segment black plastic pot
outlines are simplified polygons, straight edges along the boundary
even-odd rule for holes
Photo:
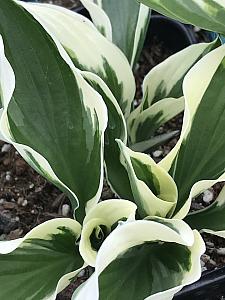
[[[195,35],[191,26],[183,24],[179,22],[159,14],[155,14],[153,13],[150,20],[150,24],[147,35],[146,42],[150,43],[153,36],[157,36],[158,41],[163,41],[163,45],[174,53],[178,52],[188,46],[197,42]]]
[[[184,288],[174,297],[174,300],[219,300],[224,299],[225,293],[225,267],[224,267],[217,270],[212,271],[203,273],[203,274],[200,280],[195,283]]]
[[[192,44],[197,43],[197,41],[191,26],[183,24],[179,22],[161,15],[157,13],[153,13],[151,16],[150,23],[146,38],[146,43],[150,43],[153,36],[157,36],[158,40],[162,41],[166,48],[171,49],[174,54],[179,51]],[[83,15],[90,18],[88,11],[81,6],[72,10]]]

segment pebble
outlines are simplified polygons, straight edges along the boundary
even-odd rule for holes
[[[85,269],[81,270],[79,274],[76,276],[79,278],[84,276],[85,274]]]
[[[1,234],[0,237],[0,241],[4,241],[6,238],[6,234]]]
[[[35,186],[34,185],[32,182],[29,186],[29,189],[31,189]]]
[[[157,150],[152,153],[153,157],[157,158],[161,156],[163,153],[163,151],[161,150]]]
[[[225,248],[220,248],[216,249],[217,254],[221,255],[225,255]]]
[[[203,200],[205,203],[209,203],[212,202],[212,201],[214,197],[214,195],[212,191],[210,190],[206,190],[203,194]]]
[[[5,153],[9,152],[10,148],[11,150],[11,145],[9,144],[4,144],[2,147],[1,152]]]
[[[67,217],[70,211],[70,206],[68,204],[64,204],[62,207],[62,215],[66,217],[66,215]]]
[[[210,256],[206,254],[204,254],[201,256],[201,260],[206,263],[210,260]]]
[[[5,179],[6,181],[10,181],[11,180],[11,176],[8,174],[6,174]]]
[[[213,242],[207,241],[206,243],[207,247],[214,248],[215,246]]]
[[[27,206],[28,202],[25,198],[22,204],[23,207]]]
[[[0,204],[3,204],[5,200],[6,199],[1,198],[0,200]]]
[[[19,197],[17,201],[18,205],[22,205],[22,204],[24,200],[24,198],[23,197]]]

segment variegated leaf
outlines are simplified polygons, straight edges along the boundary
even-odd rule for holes
[[[123,112],[127,116],[129,115],[132,101],[133,101],[135,90],[135,82],[132,71],[126,58],[122,52],[112,43],[105,38],[94,26],[88,19],[76,13],[64,8],[53,5],[33,3],[20,4],[36,17],[40,18],[45,25],[57,38],[68,52],[76,67],[84,71],[90,71],[100,76],[108,86],[117,100]],[[74,27],[74,31],[70,29]]]
[[[130,145],[130,147],[133,151],[144,152],[148,151],[149,153],[150,149],[152,151],[159,147],[160,145],[164,144],[168,141],[180,133],[178,132],[180,131],[176,130],[174,131],[173,131],[156,136],[153,137],[148,140],[140,142]]]
[[[37,171],[55,184],[69,195],[74,208],[79,208],[76,215],[80,221],[84,217],[86,204],[92,205],[98,201],[100,196],[103,182],[103,153],[104,133],[107,123],[107,112],[106,107],[100,95],[90,87],[75,68],[62,46],[25,10],[13,1],[0,2],[0,32],[6,45],[5,50],[6,56],[13,68],[16,78],[16,86],[12,96],[5,94],[3,114],[1,120],[1,131],[5,138],[14,145],[22,155]],[[2,91],[6,81],[1,81]]]
[[[216,39],[214,42],[208,43],[203,43],[192,45],[177,53],[171,56],[151,70],[146,76],[143,83],[143,98],[141,104],[130,114],[128,121],[128,128],[129,134],[133,143],[137,142],[135,135],[135,130],[133,127],[137,128],[138,124],[143,122],[143,118],[145,119],[148,113],[142,113],[149,108],[149,114],[150,116],[152,109],[155,114],[155,107],[151,108],[152,105],[165,98],[173,98],[177,99],[183,96],[182,84],[185,76],[190,69],[200,58],[219,45],[219,43]],[[181,111],[182,104],[177,105],[173,105],[171,117],[177,114]],[[155,116],[156,120],[154,122],[164,118],[163,107],[159,116]],[[145,131],[151,131],[151,127],[146,125]],[[156,106],[156,108],[160,108],[160,106]]]
[[[129,132],[131,141],[132,145],[133,144],[146,141],[153,137],[157,129],[178,114],[183,111],[184,107],[184,101],[183,97],[177,99],[173,98],[165,98],[159,101],[152,105],[137,116],[133,122],[132,130]]]
[[[80,243],[79,249],[82,256],[85,262],[92,266],[95,266],[96,256],[97,258],[97,253],[104,241],[111,232],[122,222],[135,220],[136,206],[135,204],[129,201],[120,199],[113,200],[102,201],[89,211],[84,220]]]
[[[121,155],[121,162],[126,169],[127,173],[130,183],[132,191],[134,201],[137,206],[137,211],[140,217],[143,218],[147,216],[153,216],[170,217],[173,213],[174,209],[176,205],[177,197],[177,190],[176,185],[171,177],[160,167],[146,154],[135,152],[131,150],[127,147],[119,140],[117,140],[120,149]]]
[[[87,81],[102,97],[107,107],[108,111],[108,125],[105,134],[104,156],[106,176],[109,184],[112,190],[118,195],[122,198],[127,199],[133,199],[130,185],[125,168],[120,161],[120,152],[117,144],[115,140],[118,139],[122,140],[126,145],[127,141],[127,132],[126,123],[122,112],[115,98],[112,93],[102,79],[96,75],[92,73],[88,72],[81,72],[82,75]]]
[[[155,300],[171,300],[176,292],[178,292],[183,286],[191,283],[199,279],[201,272],[200,257],[206,249],[202,239],[197,231],[193,231],[182,221],[178,220],[156,219],[154,220],[145,220],[126,223],[120,226],[111,233],[104,242],[98,253],[96,263],[96,267],[94,275],[75,293],[72,299],[77,300],[89,299],[96,300],[111,299],[109,300],[123,299],[138,300],[136,299]]]
[[[76,244],[81,232],[81,227],[79,223],[74,220],[68,219],[55,219],[44,223],[38,226],[31,231],[23,238],[16,240],[0,242],[0,262],[1,266],[0,271],[0,299],[7,299],[54,300],[57,294],[65,288],[71,281],[85,266],[83,261],[79,253],[78,245]]]
[[[103,34],[109,41],[112,41],[112,26],[109,18],[105,11],[102,9],[101,5],[99,5],[92,0],[81,0],[81,2],[83,5],[88,11],[90,15],[92,20],[99,32]]]
[[[82,0],[83,5],[87,8],[97,28],[102,32],[115,44],[123,51],[131,65],[133,67],[138,59],[144,43],[145,37],[149,22],[150,12],[149,8],[145,5],[139,4],[134,0],[113,1],[107,0],[96,1],[90,0]],[[105,13],[109,17],[107,18],[105,17]]]
[[[225,188],[224,186],[217,198],[211,205],[204,209],[199,210],[191,213],[185,218],[186,222],[193,228],[209,233],[225,238],[225,222],[224,218],[225,212]]]
[[[192,24],[207,30],[213,31],[225,34],[225,1],[223,0],[170,0],[138,0],[146,5],[159,12],[172,18],[180,21],[186,23]]]
[[[225,108],[224,104],[225,96],[225,89],[224,85],[225,73],[225,46],[223,45],[209,53],[204,57],[189,71],[184,80],[183,88],[185,100],[185,110],[184,121],[181,136],[177,144],[169,154],[159,163],[167,170],[169,170],[177,185],[179,192],[179,198],[175,212],[177,217],[184,218],[189,210],[192,197],[197,195],[218,181],[223,181],[225,177],[225,162],[224,158],[225,144],[224,134],[225,118]]]

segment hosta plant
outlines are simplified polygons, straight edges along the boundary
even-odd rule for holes
[[[216,201],[208,209],[189,214],[191,199],[215,183],[224,180],[225,162],[224,158],[225,140],[223,136],[225,124],[225,46],[220,46],[218,41],[193,45],[172,56],[149,72],[143,83],[143,99],[137,108],[131,111],[135,90],[135,83],[132,71],[143,43],[143,35],[146,29],[148,9],[131,1],[117,4],[126,16],[116,15],[118,9],[114,1],[83,1],[90,12],[96,27],[89,20],[70,11],[53,5],[27,4],[18,1],[9,0],[0,2],[0,92],[2,105],[0,123],[1,138],[12,144],[23,157],[33,168],[63,191],[69,198],[74,211],[74,219],[60,218],[43,223],[18,240],[0,242],[0,299],[30,300],[53,299],[88,265],[95,268],[94,274],[74,292],[72,299],[102,300],[127,299],[135,300],[150,299],[170,300],[183,286],[198,280],[201,273],[200,257],[205,248],[202,238],[196,229],[206,231],[223,236],[225,228],[223,217],[225,210],[223,190]],[[154,136],[156,129],[184,109],[184,118],[181,136],[172,151],[157,165],[149,155],[140,152],[169,139],[164,136]],[[119,198],[100,201],[104,175],[104,169],[109,184]],[[137,18],[131,33],[127,30],[131,15]],[[117,28],[123,21],[126,26]]]

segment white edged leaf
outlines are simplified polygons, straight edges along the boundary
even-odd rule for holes
[[[117,227],[120,222],[135,220],[136,206],[135,204],[129,201],[120,199],[113,199],[100,202],[92,209],[88,212],[84,220],[80,243],[79,248],[82,256],[85,262],[92,266],[95,266],[96,257],[99,249],[106,238],[110,233],[112,231]]]
[[[184,110],[184,98],[182,97],[177,99],[171,98],[165,98],[159,101],[152,105],[136,116],[135,120],[133,121],[133,125],[129,133],[132,144],[142,142],[147,140],[154,136],[157,129],[171,119]]]
[[[198,280],[201,274],[200,256],[204,253],[205,249],[204,243],[201,237],[197,231],[192,231],[189,226],[180,220],[173,220],[161,219],[153,221],[149,220],[136,221],[123,224],[114,230],[107,238],[102,245],[98,253],[97,258],[95,272],[89,280],[74,295],[73,300],[89,299],[98,300],[108,299],[113,300],[126,298],[131,300],[142,299],[163,299],[171,300],[176,292],[178,292],[183,286]]]
[[[103,34],[109,41],[112,41],[112,28],[110,20],[108,16],[105,12],[101,7],[100,5],[97,5],[94,1],[90,0],[81,0],[81,2],[83,5],[88,11],[90,15],[92,20],[99,32]]]
[[[134,0],[113,1],[107,0],[96,1],[88,0],[83,0],[81,1],[90,14],[94,23],[100,32],[106,33],[107,38],[120,48],[126,56],[132,67],[134,66],[136,61],[137,61],[143,46],[149,22],[150,15],[150,11],[148,7],[144,5],[138,3]]]
[[[138,0],[141,2],[155,10],[167,16],[177,20],[184,23],[192,24],[201,28],[220,33],[225,34],[225,4],[224,0],[188,0],[190,1],[182,0],[169,0],[171,1],[163,0]]]
[[[169,217],[173,214],[173,211],[176,205],[177,197],[178,197],[176,185],[175,183],[168,173],[164,169],[157,165],[151,157],[146,154],[135,152],[130,149],[124,145],[122,141],[117,140],[121,155],[120,159],[126,170],[130,183],[132,191],[134,201],[137,206],[137,211],[140,217],[152,216]]]
[[[223,188],[215,201],[210,205],[206,208],[190,213],[189,213],[185,219],[188,224],[193,228],[195,228],[200,231],[202,231],[219,236],[225,238],[225,223],[224,219],[225,211],[225,187],[223,187]]]
[[[225,110],[224,104],[225,90],[224,83],[225,73],[225,46],[223,45],[204,56],[188,73],[185,77],[183,87],[185,102],[185,107],[184,120],[181,135],[176,145],[172,150],[160,163],[163,168],[168,171],[174,179],[177,185],[179,193],[179,196],[174,216],[183,218],[188,212],[188,207],[190,207],[191,196],[195,196],[203,191],[203,187],[208,188],[216,182],[224,180],[225,161],[224,160],[225,141],[224,136],[225,116],[224,118]],[[195,192],[191,192],[192,186]]]
[[[78,208],[76,216],[80,221],[84,218],[86,206],[96,204],[99,200],[103,183],[103,154],[104,134],[107,124],[107,110],[101,96],[89,86],[80,74],[59,42],[52,36],[23,8],[10,0],[0,4],[1,34],[6,45],[5,54],[11,65],[16,77],[16,85],[12,98],[8,97],[4,102],[4,109],[1,121],[1,132],[9,142],[13,143],[26,160],[41,174],[50,180],[68,194],[74,208]],[[5,85],[3,80],[0,85]]]
[[[143,83],[143,98],[141,103],[130,115],[128,119],[128,129],[132,139],[134,140],[134,137],[132,133],[134,122],[138,123],[138,119],[142,120],[140,114],[145,110],[149,108],[154,104],[159,101],[165,98],[179,98],[183,96],[182,84],[185,76],[192,66],[203,56],[217,46],[220,43],[216,40],[210,43],[201,43],[190,46],[172,55],[152,69],[145,77]]]
[[[38,300],[43,299],[54,300],[57,294],[65,288],[71,281],[85,266],[85,265],[79,253],[78,245],[76,244],[81,232],[81,227],[79,223],[74,220],[62,218],[48,221],[34,228],[22,238],[16,240],[0,242],[0,262],[1,266],[0,275],[0,286],[1,284],[0,297],[3,299],[23,299]]]
[[[104,151],[105,169],[107,180],[112,190],[118,195],[122,198],[127,199],[132,199],[132,194],[130,185],[129,181],[127,177],[126,171],[120,161],[120,152],[117,144],[115,140],[118,139],[122,140],[126,145],[127,141],[127,129],[125,119],[121,110],[115,98],[112,93],[102,79],[96,75],[90,72],[86,72],[82,71],[81,74],[86,80],[102,97],[107,107],[108,111],[108,124],[107,128],[105,132],[104,147]]]
[[[38,17],[49,31],[53,33],[67,51],[76,67],[83,71],[90,71],[100,76],[108,86],[117,100],[124,114],[127,116],[129,115],[135,91],[135,81],[132,71],[126,58],[122,52],[112,43],[105,38],[94,26],[87,18],[83,17],[76,13],[55,5],[32,3],[24,3],[20,2],[34,17]],[[74,27],[74,31],[70,29]]]

